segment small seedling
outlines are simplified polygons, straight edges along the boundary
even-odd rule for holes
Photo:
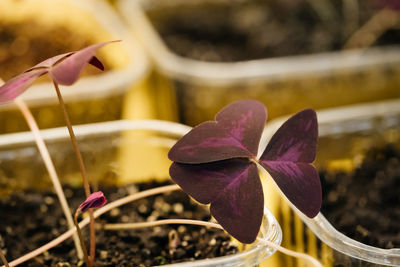
[[[12,101],[29,88],[36,79],[45,74],[48,73],[53,82],[59,101],[60,105],[70,136],[72,144],[79,166],[81,173],[86,196],[89,197],[90,193],[90,188],[84,164],[72,126],[58,85],[71,85],[77,81],[81,72],[87,63],[92,65],[101,70],[104,70],[104,67],[100,60],[95,56],[95,52],[102,47],[116,41],[111,41],[98,44],[92,45],[81,50],[58,55],[43,61],[33,67],[11,79],[0,87],[0,105]],[[90,238],[91,242],[90,249],[91,261],[89,266],[93,266],[95,253],[95,232],[93,211],[90,209]]]
[[[258,172],[258,166],[267,171],[272,177],[287,198],[302,212],[309,217],[317,216],[321,206],[321,185],[317,170],[310,164],[315,160],[318,134],[317,120],[315,112],[310,109],[303,110],[287,120],[273,136],[260,158],[256,157],[261,136],[266,120],[266,109],[262,103],[251,100],[246,100],[233,103],[220,111],[216,116],[216,122],[205,122],[192,129],[189,133],[182,137],[170,150],[169,157],[174,163],[170,166],[170,174],[173,180],[187,193],[200,203],[205,204],[211,203],[210,212],[227,232],[243,243],[252,243],[256,238],[260,228],[263,214],[264,199],[262,187]]]
[[[83,250],[84,258],[86,266],[93,266],[92,262],[88,255],[86,247],[83,241],[83,237],[78,223],[78,219],[79,215],[89,210],[90,209],[97,208],[101,207],[105,205],[107,201],[105,195],[100,191],[91,194],[79,207],[75,212],[74,221],[79,238],[81,242],[81,245]]]

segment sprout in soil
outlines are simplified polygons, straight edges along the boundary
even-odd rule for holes
[[[68,129],[75,154],[78,162],[82,177],[86,196],[90,197],[90,188],[82,158],[70,121],[58,84],[65,85],[71,85],[77,81],[81,72],[87,63],[92,65],[101,70],[104,70],[104,66],[95,55],[95,52],[102,47],[114,41],[92,45],[81,50],[58,55],[48,59],[38,64],[8,81],[0,87],[0,105],[12,101],[29,88],[36,79],[48,72],[53,82],[59,101],[66,125]],[[87,266],[92,266],[94,262],[95,248],[95,232],[93,212],[92,209],[89,209],[90,219],[90,264]]]
[[[79,207],[75,212],[74,221],[79,238],[80,239],[82,248],[83,248],[84,258],[87,267],[88,266],[92,266],[91,260],[87,253],[87,250],[85,245],[83,241],[84,240],[78,223],[78,219],[79,215],[89,210],[90,209],[97,208],[101,207],[105,205],[107,201],[104,195],[101,191],[99,191],[91,194]]]
[[[317,216],[321,206],[321,185],[317,170],[310,164],[315,160],[318,134],[318,128],[316,115],[314,111],[310,109],[303,110],[287,120],[273,136],[261,156],[257,158],[258,149],[261,136],[266,120],[266,109],[262,103],[252,100],[245,100],[231,104],[220,111],[216,116],[216,122],[204,122],[194,128],[174,145],[169,152],[169,157],[173,162],[170,168],[171,178],[187,193],[200,203],[205,204],[211,203],[210,208],[211,213],[225,230],[242,243],[252,243],[256,238],[260,228],[263,214],[264,199],[262,187],[258,173],[258,169],[265,170],[270,174],[285,196],[302,212],[309,217]]]
[[[70,210],[56,170],[53,163],[46,145],[40,133],[37,123],[25,102],[20,98],[14,98],[14,102],[20,110],[28,125],[34,137],[37,147],[42,158],[45,166],[47,170],[55,191],[58,198],[69,228],[74,227],[74,221]],[[83,253],[78,236],[75,233],[73,237],[74,242],[77,252],[79,258],[83,258]],[[3,84],[3,82],[0,77],[0,84]],[[0,257],[2,256],[0,250]]]

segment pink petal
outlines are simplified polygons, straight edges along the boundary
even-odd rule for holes
[[[44,74],[48,72],[47,69],[33,69],[23,73],[11,79],[4,84],[0,88],[0,104],[4,104],[13,100],[29,88],[30,85],[39,77]]]
[[[100,69],[103,69],[103,67],[99,60],[95,59],[94,55],[97,50],[106,45],[117,41],[111,41],[93,45],[92,45],[74,53],[49,69],[49,73],[53,80],[58,83],[64,85],[71,85],[78,79],[79,75],[86,64],[89,63]]]

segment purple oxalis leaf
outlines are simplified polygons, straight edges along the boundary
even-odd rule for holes
[[[267,170],[287,198],[301,211],[308,216],[312,217],[316,216],[320,209],[322,200],[322,195],[320,181],[318,174],[315,169],[310,163],[314,161],[316,153],[316,149],[318,134],[318,128],[316,115],[313,110],[309,109],[300,112],[293,116],[281,126],[271,139],[259,161],[262,166]]]
[[[245,100],[233,103],[222,109],[216,116],[216,122],[205,122],[192,129],[189,133],[184,136],[173,146],[168,155],[171,160],[175,162],[192,164],[212,162],[227,159],[241,157],[256,157],[259,142],[266,119],[266,110],[263,104],[257,101],[251,100]]]
[[[4,104],[13,100],[29,88],[38,77],[49,72],[54,82],[65,85],[72,85],[78,78],[80,73],[85,65],[88,63],[104,71],[104,66],[94,55],[95,52],[102,47],[113,42],[119,42],[117,41],[109,41],[87,47],[79,51],[66,53],[55,56],[45,60],[8,81],[0,87],[0,104]]]
[[[250,243],[255,240],[261,224],[264,203],[262,187],[258,175],[255,157],[266,118],[266,110],[260,102],[249,100],[234,103],[226,107],[217,114],[215,122],[205,122],[196,127],[186,135],[182,137],[170,151],[169,158],[174,161],[170,169],[170,174],[173,180],[187,193],[201,203],[206,204],[211,203],[210,209],[212,214],[226,231],[243,243]],[[286,121],[272,138],[258,162],[268,171],[286,196],[293,204],[309,217],[313,217],[319,212],[321,204],[321,187],[317,171],[311,164],[315,159],[318,134],[317,118],[314,110],[304,110]]]
[[[91,208],[97,208],[101,207],[105,205],[107,201],[103,193],[104,192],[99,191],[91,194],[89,196],[79,207],[80,212],[84,212]]]
[[[170,174],[173,180],[182,187],[182,189],[190,195],[196,200],[203,204],[211,203],[211,213],[221,225],[225,229],[235,238],[244,243],[252,243],[255,239],[260,229],[263,213],[263,207],[264,201],[262,188],[256,165],[250,161],[245,159],[230,159],[211,163],[197,164],[193,165],[189,164],[173,163],[170,169]]]
[[[74,83],[78,79],[79,75],[86,64],[89,63],[93,64],[96,67],[103,70],[104,68],[100,61],[94,56],[95,52],[102,47],[112,42],[117,42],[115,41],[111,41],[98,44],[92,45],[76,52],[68,56],[57,64],[54,65],[49,69],[49,73],[53,80],[58,83],[64,85],[70,85]]]
[[[31,68],[26,71],[27,72],[37,69],[48,69],[52,67],[53,65],[62,60],[76,52],[69,52],[67,53],[61,54],[47,59],[37,64]]]
[[[27,90],[32,83],[39,77],[48,71],[44,69],[36,69],[28,72],[23,73],[9,80],[0,87],[0,104],[8,103],[12,101],[26,90]]]

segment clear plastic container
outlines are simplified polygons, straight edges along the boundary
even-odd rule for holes
[[[158,147],[165,150],[164,157],[167,158],[167,152],[180,136],[187,132],[190,128],[180,124],[157,121],[116,121],[111,122],[81,125],[74,128],[88,173],[88,177],[93,181],[96,176],[100,183],[119,184],[137,181],[121,177],[135,170],[127,171],[126,168],[132,168],[131,155],[137,153],[142,155],[141,151],[136,149],[136,143],[145,144],[149,147]],[[23,190],[29,188],[46,189],[50,188],[48,177],[34,142],[33,135],[29,132],[0,135],[0,196],[6,194],[10,191]],[[261,239],[250,245],[242,246],[243,250],[237,254],[210,259],[169,265],[179,267],[189,266],[194,267],[217,267],[240,266],[245,267],[256,266],[273,254],[275,250],[265,245],[263,240],[267,240],[276,244],[280,244],[282,237],[281,229],[275,218],[269,210],[265,208],[264,218],[259,235]],[[56,169],[64,183],[80,185],[80,175],[66,128],[55,128],[40,131],[48,147]],[[136,134],[138,130],[149,130],[153,135],[146,134],[140,137]],[[160,168],[154,158],[145,158],[152,163],[152,168]],[[6,226],[0,224],[0,228]],[[168,179],[166,175],[163,179]]]
[[[319,124],[319,137],[316,166],[326,169],[345,169],[350,170],[356,166],[363,154],[368,148],[377,147],[389,143],[393,143],[400,147],[400,99],[385,101],[325,110],[317,112]],[[309,219],[294,208],[288,206],[287,202],[281,198],[274,196],[280,199],[271,210],[278,217],[283,231],[283,246],[302,251],[320,259],[324,266],[400,266],[400,248],[384,249],[367,245],[350,238],[341,233],[330,224],[320,212],[314,219]],[[287,118],[281,118],[269,123],[265,132],[264,140],[268,140],[278,128]],[[282,266],[306,266],[299,262],[291,260]],[[267,142],[263,142],[264,147]],[[271,189],[271,194],[275,193]]]
[[[155,28],[146,12],[174,8],[185,10],[187,6],[193,6],[211,3],[219,3],[227,5],[241,4],[246,1],[203,0],[197,1],[167,0],[118,0],[119,11],[142,43],[159,71],[173,83],[177,93],[181,118],[184,123],[193,126],[205,120],[213,119],[214,115],[224,106],[235,100],[250,98],[258,99],[268,107],[270,119],[292,113],[307,107],[318,109],[391,98],[400,96],[398,88],[400,84],[400,52],[398,47],[373,48],[366,50],[354,50],[343,52],[335,52],[244,61],[229,63],[199,61],[180,56],[169,49]]]
[[[78,124],[121,119],[124,104],[123,99],[126,92],[144,80],[149,69],[149,62],[138,42],[131,35],[126,27],[112,7],[102,0],[81,1],[77,0],[23,0],[19,1],[5,0],[0,2],[0,24],[7,25],[17,32],[7,33],[16,39],[9,45],[11,51],[15,50],[15,54],[12,59],[15,64],[26,61],[20,54],[27,50],[42,51],[47,48],[36,45],[40,37],[50,44],[52,39],[62,48],[70,52],[68,45],[63,43],[64,39],[71,41],[76,46],[82,46],[112,40],[122,40],[122,42],[110,44],[99,50],[97,54],[100,60],[105,63],[106,70],[102,72],[97,72],[89,66],[83,72],[91,71],[95,74],[82,76],[73,86],[59,86],[68,107],[72,122]],[[49,128],[63,125],[64,121],[59,110],[57,97],[53,85],[45,75],[20,97],[29,105],[41,128]],[[28,130],[27,126],[15,104],[0,105],[0,133],[4,133]],[[82,38],[78,40],[65,36],[68,32]],[[43,32],[49,35],[39,36],[42,32],[35,29],[41,25],[44,27]],[[19,71],[23,71],[31,66],[22,65]],[[18,27],[26,29],[26,35],[22,34]],[[11,35],[14,34],[20,34],[16,37]],[[5,45],[9,41],[5,40]],[[19,73],[11,73],[15,75]]]

